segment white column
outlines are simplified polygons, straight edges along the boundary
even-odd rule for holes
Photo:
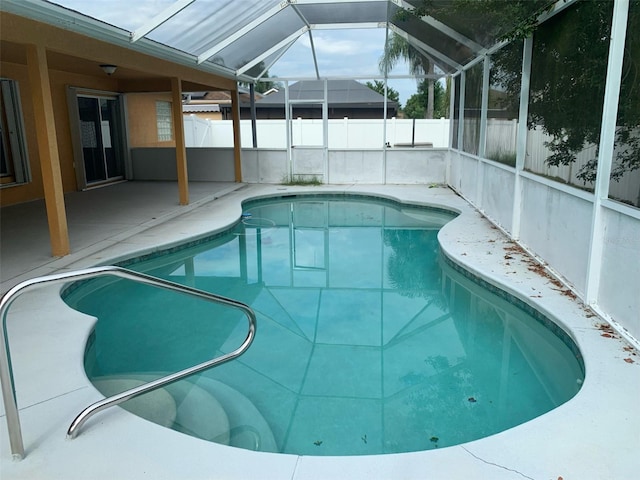
[[[524,40],[520,98],[516,152],[516,160],[514,182],[514,198],[513,205],[511,235],[514,240],[518,240],[520,236],[520,231],[522,207],[522,179],[520,175],[524,168],[526,152],[528,128],[527,129],[528,106],[533,41],[533,37],[529,37]]]
[[[625,45],[629,4],[629,0],[617,0],[613,5],[613,17],[605,88],[596,180],[595,183],[590,244],[585,293],[585,303],[591,305],[597,303],[601,272],[604,241],[604,227],[602,205],[602,201],[608,198],[609,186],[615,140],[615,134]]]

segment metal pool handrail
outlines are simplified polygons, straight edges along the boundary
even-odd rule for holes
[[[236,350],[218,357],[104,399],[85,408],[72,422],[67,432],[68,438],[75,438],[84,422],[100,411],[204,370],[236,358],[245,352],[254,339],[256,330],[256,315],[250,307],[238,301],[152,276],[115,266],[104,266],[34,278],[20,283],[9,290],[0,300],[0,317],[2,321],[2,328],[0,332],[0,381],[8,429],[11,451],[14,459],[21,459],[25,456],[19,416],[6,325],[6,319],[9,307],[21,294],[45,284],[61,283],[87,279],[105,275],[115,276],[166,289],[183,293],[216,303],[240,309],[248,318],[249,328],[246,338]]]

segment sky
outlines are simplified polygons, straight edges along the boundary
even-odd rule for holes
[[[320,77],[356,77],[363,83],[368,80],[359,77],[380,75],[378,66],[385,42],[385,28],[372,28],[353,30],[312,30]],[[176,0],[51,0],[51,1],[133,32]],[[315,78],[315,71],[309,34],[302,35],[269,70],[270,77],[289,78]],[[393,79],[387,84],[399,93],[401,104],[405,105],[407,100],[417,89],[416,81],[412,79]],[[408,75],[408,67],[406,62],[400,62],[390,75]],[[259,4],[260,0],[243,0],[243,5]]]

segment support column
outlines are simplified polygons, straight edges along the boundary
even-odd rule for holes
[[[527,145],[528,126],[527,125],[530,84],[531,69],[533,46],[533,37],[529,36],[524,40],[520,99],[517,129],[516,160],[514,176],[514,195],[512,215],[511,235],[512,239],[516,241],[520,239],[521,223],[521,218],[523,206],[523,188],[521,174],[524,170]]]
[[[171,77],[172,95],[172,109],[176,149],[176,161],[179,195],[179,205],[189,205],[189,194],[187,160],[185,141],[184,123],[182,107],[181,79],[177,77]]]
[[[597,305],[600,283],[606,226],[603,211],[602,202],[608,199],[611,173],[615,146],[616,128],[623,67],[629,8],[629,0],[619,0],[613,4],[613,16],[608,61],[598,155],[597,172],[594,188],[594,200],[591,225],[591,231],[585,293],[585,302],[589,305]]]
[[[239,93],[237,87],[235,91],[231,91],[232,111],[232,119],[234,143],[234,160],[235,182],[242,182],[241,152],[241,139]]]
[[[53,256],[64,256],[70,253],[69,239],[62,180],[55,126],[55,119],[49,79],[46,52],[44,46],[26,45],[28,74],[32,92],[36,133],[45,200],[51,247]]]

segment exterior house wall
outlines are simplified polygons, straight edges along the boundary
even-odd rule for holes
[[[16,81],[19,88],[29,169],[31,173],[31,180],[23,184],[5,184],[0,189],[0,207],[38,199],[45,198],[34,112],[33,87],[30,83],[27,62],[26,45],[33,45],[46,51],[58,161],[60,165],[61,187],[64,192],[70,192],[78,189],[74,164],[74,152],[68,102],[68,87],[75,87],[79,93],[105,92],[131,94],[129,109],[130,138],[136,145],[155,146],[175,146],[175,142],[157,142],[155,99],[171,100],[171,77],[181,78],[183,91],[193,91],[219,89],[232,90],[237,88],[235,81],[125,48],[69,31],[12,14],[3,12],[0,18],[0,67],[2,77]],[[118,66],[116,73],[108,77],[99,67],[104,63],[112,63]],[[150,91],[155,93],[142,95],[138,93]],[[151,139],[151,130],[155,140]]]
[[[61,169],[63,186],[65,193],[78,190],[74,161],[71,126],[69,118],[69,112],[67,87],[75,87],[88,93],[91,91],[116,92],[118,87],[116,80],[101,73],[95,77],[60,71],[50,70],[51,90],[55,116],[57,140]]]
[[[28,76],[26,66],[18,64],[2,61],[0,64],[1,74],[3,78],[7,78],[17,82],[19,87],[25,132],[25,137],[31,173],[31,181],[25,184],[15,185],[7,185],[0,189],[0,205],[5,206],[24,202],[38,198],[42,198],[43,194],[43,188],[42,177],[40,169],[40,162],[35,133],[35,125],[34,120],[33,105],[30,93]]]
[[[67,87],[70,86],[88,90],[117,91],[117,81],[103,74],[94,77],[55,70],[49,70],[49,76],[55,122],[56,135],[63,187],[64,192],[77,191],[77,186],[67,100]],[[35,130],[33,103],[27,69],[25,65],[6,62],[1,62],[2,76],[17,82],[19,87],[25,133],[26,146],[31,174],[31,181],[23,184],[15,184],[4,186],[0,191],[1,206],[4,206],[43,198],[44,194],[39,153]]]
[[[146,147],[175,147],[175,133],[171,141],[159,141],[158,138],[156,108],[156,102],[159,101],[171,102],[171,93],[155,92],[157,93],[131,93],[126,95],[127,113],[127,117],[129,133],[129,144],[131,148]]]

